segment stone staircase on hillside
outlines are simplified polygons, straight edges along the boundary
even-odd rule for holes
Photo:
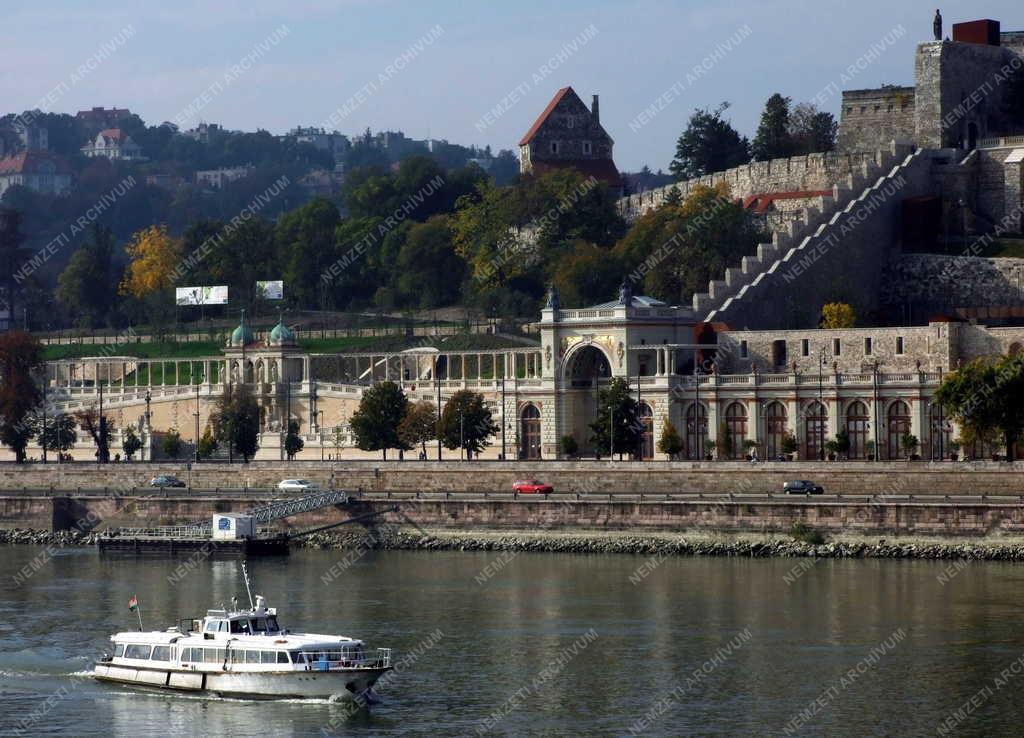
[[[903,197],[917,195],[920,185],[906,186],[907,181],[917,181],[910,173],[919,165],[930,165],[930,154],[922,149],[908,154],[867,186],[849,177],[830,210],[808,215],[800,235],[776,240],[773,244],[759,246],[757,261],[744,259],[745,268],[727,270],[726,279],[713,281],[709,286],[709,293],[694,296],[694,306],[703,321],[721,321],[744,325],[743,319],[757,314],[758,308],[768,305],[757,301],[769,299],[768,290],[775,289],[777,294],[787,288],[782,282],[791,282],[821,259],[826,263],[816,274],[843,274],[843,266],[850,273],[848,264],[839,264],[839,260],[850,259],[856,248],[861,270],[882,268],[887,244],[883,235],[892,233],[891,224],[879,224],[879,218],[892,216],[898,203],[897,192]],[[865,248],[876,250],[875,259],[865,258]],[[858,216],[855,229],[849,226],[851,216]],[[888,157],[879,157],[880,162],[893,160],[894,153]],[[790,287],[790,292],[801,292],[798,288]]]
[[[755,255],[744,256],[739,266],[727,268],[722,278],[710,281],[707,292],[693,294],[693,310],[706,321],[721,319],[711,317],[735,296],[739,295],[757,280],[795,245],[806,241],[837,213],[845,208],[871,183],[897,162],[896,147],[889,151],[881,150],[876,152],[872,161],[862,161],[856,172],[833,184],[832,196],[818,196],[813,206],[804,208],[800,215],[773,233],[771,241],[759,244]]]

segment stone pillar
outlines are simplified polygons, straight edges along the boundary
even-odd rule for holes
[[[1013,150],[1004,163],[1004,171],[1005,213],[1007,218],[1006,229],[1012,232],[1020,232],[1024,227],[1024,219],[1021,214],[1021,208],[1024,203],[1024,163],[1024,147]]]

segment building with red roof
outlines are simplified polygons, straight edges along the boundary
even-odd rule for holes
[[[38,193],[61,196],[67,194],[71,187],[71,170],[66,161],[58,155],[44,150],[28,150],[0,159],[0,197],[12,186],[24,186]]]
[[[541,174],[560,169],[575,169],[586,177],[593,177],[605,184],[617,194],[621,194],[624,182],[612,158],[613,140],[600,124],[598,95],[594,95],[591,107],[587,107],[571,87],[564,87],[558,91],[519,143],[521,172]]]
[[[93,140],[81,149],[84,155],[91,158],[103,157],[114,160],[130,160],[139,161],[144,159],[141,148],[125,132],[118,128],[111,128],[100,131]]]

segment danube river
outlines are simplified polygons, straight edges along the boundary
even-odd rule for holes
[[[182,560],[102,558],[93,550],[8,546],[0,567],[0,735],[133,736],[550,736],[1018,736],[1024,734],[1024,630],[1021,615],[1024,566],[966,561],[960,566],[922,561],[684,558],[660,560],[626,556],[472,553],[299,551],[288,559],[250,561],[256,586],[290,629],[360,636],[372,646],[392,646],[399,668],[379,691],[384,702],[366,711],[327,701],[253,702],[143,693],[95,683],[86,678],[93,659],[109,649],[108,633],[138,627],[127,600],[137,594],[146,629],[164,628],[183,617],[203,615],[205,608],[247,599],[236,560],[198,561],[186,572]]]

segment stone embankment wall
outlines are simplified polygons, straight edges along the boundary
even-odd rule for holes
[[[386,521],[424,536],[437,529],[470,531],[499,530],[522,531],[659,531],[780,535],[788,535],[797,522],[831,534],[874,536],[931,536],[945,538],[983,538],[1024,540],[1024,502],[958,502],[942,500],[888,501],[791,499],[673,500],[588,500],[529,498],[453,498],[400,501],[400,512],[392,512],[395,500],[362,500],[347,506],[329,507],[277,522],[281,528],[298,530],[334,523],[373,512],[384,513],[376,522]],[[208,520],[214,512],[241,512],[252,506],[254,501],[240,494],[200,498],[176,491],[165,497],[146,496],[115,499],[95,496],[54,497],[0,496],[1,527],[43,530],[68,530],[87,520],[97,532],[118,527],[147,527]]]
[[[912,302],[919,311],[949,312],[957,308],[1007,306],[1024,306],[1024,258],[993,258],[920,254],[907,254],[894,259],[885,271],[885,280],[882,286],[882,303],[891,307]]]
[[[191,483],[197,489],[239,490],[243,487],[269,489],[285,478],[305,478],[326,488],[332,479],[338,489],[377,491],[509,492],[515,479],[538,478],[552,484],[557,492],[595,494],[761,493],[781,490],[784,481],[795,478],[813,479],[831,493],[850,495],[879,494],[1024,494],[1024,462],[1009,463],[899,462],[769,462],[753,465],[743,462],[616,462],[584,461],[496,462],[345,461],[337,462],[254,462],[249,464],[203,463],[192,466]],[[107,494],[117,497],[134,494],[133,487],[143,495],[163,493],[147,487],[149,479],[159,474],[173,474],[185,482],[190,479],[184,463],[94,465],[85,463],[16,466],[11,464],[0,465],[0,488],[14,492],[52,489],[57,494],[75,494],[107,489]]]

